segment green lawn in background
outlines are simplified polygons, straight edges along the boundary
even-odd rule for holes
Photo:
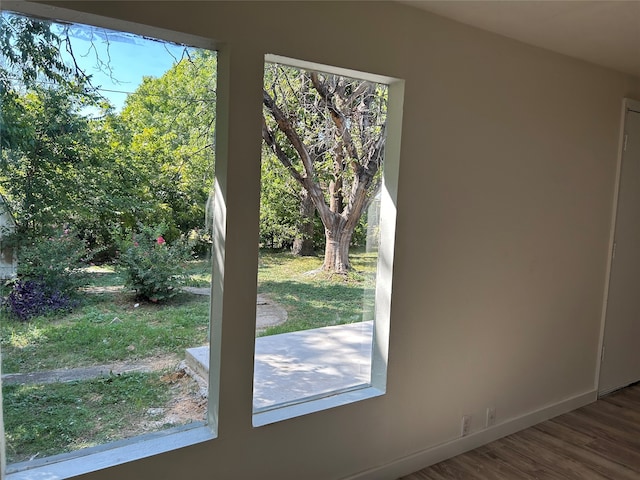
[[[4,373],[29,372],[100,364],[166,354],[183,355],[186,348],[205,344],[207,340],[209,317],[209,297],[185,292],[162,304],[137,302],[132,292],[108,289],[122,284],[122,278],[108,266],[90,270],[91,280],[89,292],[82,293],[82,304],[71,313],[40,317],[24,323],[3,318],[0,324],[0,339],[2,347]],[[371,297],[374,280],[376,254],[356,253],[350,257],[355,270],[346,276],[328,274],[318,270],[322,263],[321,257],[298,257],[285,253],[262,253],[259,258],[258,291],[284,307],[288,313],[287,323],[267,329],[261,336],[360,321],[369,318],[372,314],[372,303],[363,301],[365,289]],[[206,287],[211,280],[210,265],[204,260],[187,264],[190,286]],[[90,293],[92,287],[102,287],[104,291]]]
[[[377,257],[376,253],[355,252],[350,255],[353,271],[346,275],[330,274],[319,270],[322,265],[322,257],[298,257],[284,253],[263,253],[259,257],[258,280],[258,293],[266,294],[274,301],[280,304],[287,310],[288,318],[287,323],[266,329],[261,335],[268,335],[298,331],[312,328],[349,323],[372,319],[373,305],[372,301]]]
[[[3,373],[23,373],[139,360],[169,355],[182,360],[186,348],[205,344],[208,339],[210,300],[208,296],[184,292],[163,304],[138,302],[133,292],[123,291],[123,278],[110,267],[89,267],[90,285],[81,294],[81,304],[72,312],[36,318],[24,323],[9,319],[4,313],[0,320],[0,334]],[[58,454],[144,433],[153,420],[148,412],[171,403],[172,391],[162,380],[162,372],[114,375],[85,381],[39,385],[7,385],[3,386],[4,416],[9,463]],[[354,270],[347,275],[332,275],[321,271],[322,257],[295,257],[286,253],[261,252],[259,259],[258,291],[287,309],[288,319],[284,324],[267,329],[262,336],[372,319],[372,291],[375,282],[376,254],[357,252],[350,256]],[[211,282],[211,265],[205,261],[193,261],[187,265],[188,287],[207,287]],[[172,425],[155,425],[157,430]]]
[[[138,359],[156,355],[171,354],[184,355],[185,348],[205,344],[208,336],[209,298],[185,293],[162,305],[136,302],[133,295],[122,293],[87,293],[83,305],[70,314],[52,317],[40,317],[24,323],[6,320],[0,323],[3,360],[2,369],[3,373],[29,372],[109,363],[117,361]]]

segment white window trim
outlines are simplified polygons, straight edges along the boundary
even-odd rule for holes
[[[332,66],[271,54],[266,54],[264,62],[277,63],[307,70],[311,70],[350,77],[387,85],[388,90],[385,151],[379,225],[380,231],[376,280],[374,325],[372,343],[371,374],[371,383],[361,387],[333,393],[329,393],[322,397],[281,406],[276,405],[270,408],[253,413],[252,423],[254,427],[258,427],[348,404],[380,396],[386,394],[388,356],[391,310],[391,301],[397,208],[397,194],[404,96],[404,80],[386,76]]]
[[[36,462],[25,462],[13,464],[8,467],[3,478],[7,480],[34,480],[38,479],[59,480],[85,474],[185,447],[199,443],[213,440],[215,436],[211,428],[199,421],[198,423],[128,439],[42,459],[40,464]]]
[[[217,435],[219,396],[219,384],[221,312],[211,306],[210,315],[210,335],[211,339],[209,383],[207,414],[207,422],[197,422],[172,429],[151,433],[55,456],[48,457],[38,461],[17,463],[7,466],[6,459],[2,396],[2,386],[0,381],[0,478],[7,480],[34,480],[38,479],[59,480],[89,473],[215,439]],[[5,0],[0,5],[0,11],[9,11],[62,22],[80,23],[149,37],[211,50],[220,50],[220,46],[210,39],[130,22],[78,12],[54,6],[11,0]],[[211,305],[222,304],[222,291],[212,287]],[[224,237],[224,223],[217,221],[218,234]],[[224,142],[222,138],[216,147],[216,155]],[[214,269],[223,267],[214,261]],[[217,205],[223,205],[222,199],[217,199]],[[220,248],[224,248],[223,239]],[[216,192],[221,191],[216,186]]]
[[[6,470],[4,424],[0,414],[0,479],[13,480],[62,479],[89,473],[215,439],[217,434],[220,374],[221,333],[224,269],[224,247],[226,228],[226,209],[220,188],[216,187],[214,234],[216,238],[216,250],[214,254],[214,274],[221,280],[212,287],[210,324],[211,340],[207,424],[193,424],[48,458],[31,464],[13,464]],[[404,80],[291,59],[274,55],[267,55],[266,60],[309,69],[314,69],[387,84],[389,89],[387,120],[387,135],[380,219],[381,236],[379,250],[376,290],[371,384],[323,398],[253,414],[253,426],[260,426],[362,400],[378,397],[386,392],[391,299],[396,217],[397,192],[404,90]],[[115,19],[73,11],[49,5],[10,0],[4,0],[0,9],[66,22],[82,23],[220,51],[222,47],[209,39]],[[225,136],[216,141],[216,159],[226,149]],[[227,112],[219,113],[216,119],[224,121]],[[0,413],[2,412],[2,397],[0,384]]]

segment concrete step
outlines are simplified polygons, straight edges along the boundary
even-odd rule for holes
[[[337,391],[369,383],[371,374],[371,358],[373,322],[368,321],[344,325],[340,325],[256,338],[254,373],[254,410],[259,410]],[[202,346],[187,349],[186,358],[187,365],[199,375],[207,380],[209,369],[209,346]]]

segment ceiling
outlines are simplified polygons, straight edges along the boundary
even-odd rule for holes
[[[640,0],[521,0],[517,1],[467,0],[399,0],[403,3],[470,25],[537,46],[640,77]]]

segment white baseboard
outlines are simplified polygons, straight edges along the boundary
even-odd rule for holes
[[[471,450],[549,419],[584,406],[597,400],[598,394],[596,389],[570,398],[557,403],[518,417],[504,421],[494,426],[445,443],[428,448],[377,467],[372,468],[352,476],[344,478],[344,480],[393,480],[439,462]]]

